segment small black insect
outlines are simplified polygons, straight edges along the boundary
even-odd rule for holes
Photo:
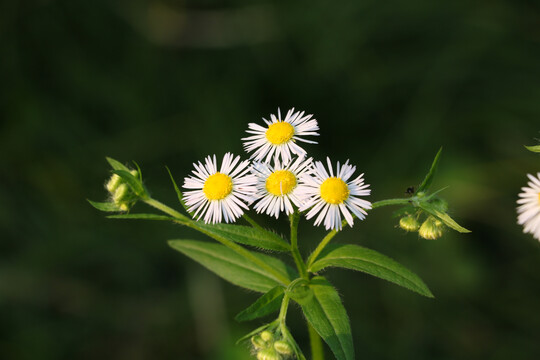
[[[414,186],[410,186],[407,188],[405,193],[409,195],[413,195],[415,192],[415,188]]]

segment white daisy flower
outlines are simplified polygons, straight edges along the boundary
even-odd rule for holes
[[[184,199],[189,210],[198,221],[203,215],[205,223],[233,222],[244,213],[244,210],[248,210],[246,203],[250,203],[256,190],[256,178],[251,174],[248,160],[239,163],[240,157],[227,152],[223,158],[221,167],[218,172],[216,156],[206,158],[204,166],[201,162],[194,164],[193,175],[185,178],[183,188],[190,190],[184,193]]]
[[[303,176],[302,180],[306,185],[302,188],[309,199],[301,206],[300,211],[310,209],[305,218],[310,219],[318,214],[314,224],[317,226],[324,220],[324,225],[327,230],[332,229],[341,230],[342,226],[342,214],[352,228],[353,224],[353,214],[361,220],[363,220],[367,214],[366,209],[371,209],[371,202],[358,198],[358,196],[370,196],[369,184],[364,184],[363,173],[353,180],[349,180],[357,168],[351,165],[347,162],[341,166],[337,162],[337,170],[335,175],[329,157],[327,159],[329,173],[320,161],[315,162],[315,168],[312,175]]]
[[[528,174],[529,179],[528,186],[521,189],[523,191],[519,195],[520,199],[516,201],[519,205],[517,209],[518,215],[518,224],[523,225],[524,227],[524,233],[530,233],[538,240],[540,240],[540,173],[538,173],[536,178],[532,175]]]
[[[245,151],[250,152],[255,151],[250,158],[260,161],[269,162],[274,155],[280,157],[283,162],[287,162],[291,161],[291,152],[299,156],[304,156],[307,152],[295,142],[298,141],[308,143],[316,144],[316,142],[307,140],[301,137],[309,135],[320,135],[315,131],[319,130],[317,120],[311,118],[314,115],[304,115],[304,111],[300,112],[294,112],[294,107],[287,112],[285,119],[282,119],[280,110],[278,107],[278,117],[271,113],[271,121],[263,119],[267,126],[262,126],[254,123],[250,123],[246,132],[254,135],[243,138]]]
[[[288,163],[283,163],[275,156],[273,166],[269,164],[258,162],[253,165],[252,172],[257,178],[257,198],[258,202],[253,207],[258,213],[263,212],[271,216],[279,217],[280,212],[284,212],[288,215],[294,212],[293,204],[297,207],[301,206],[303,202],[302,193],[302,186],[299,182],[300,177],[312,171],[312,158],[298,157],[294,162]]]

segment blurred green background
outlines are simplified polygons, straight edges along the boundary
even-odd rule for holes
[[[534,1],[374,1],[260,1],[32,0],[0,3],[0,232],[0,359],[249,359],[249,348],[234,345],[236,339],[262,323],[235,324],[233,316],[257,298],[255,294],[233,287],[166,246],[167,238],[204,238],[188,230],[170,224],[108,220],[85,201],[106,199],[103,184],[110,171],[104,156],[140,163],[147,185],[155,197],[177,207],[177,201],[164,166],[168,165],[180,183],[193,164],[208,154],[242,153],[241,140],[248,123],[293,106],[314,114],[321,128],[318,146],[307,146],[312,156],[355,163],[372,187],[372,200],[402,196],[407,186],[419,184],[439,146],[445,147],[434,188],[450,186],[442,195],[449,201],[451,215],[473,233],[466,236],[449,231],[438,241],[426,241],[398,229],[390,208],[373,211],[364,222],[344,231],[337,240],[368,246],[400,261],[422,277],[437,297],[434,301],[363,274],[334,270],[326,274],[339,289],[350,315],[358,359],[540,359],[540,244],[516,225],[515,201],[528,173],[540,171],[540,157],[524,150],[522,144],[534,144],[540,128],[540,5]],[[307,333],[298,308],[293,306],[289,322],[301,346],[308,352]],[[325,231],[302,222],[300,244],[306,254]],[[256,218],[285,232],[287,222]],[[133,211],[148,211],[139,204]]]

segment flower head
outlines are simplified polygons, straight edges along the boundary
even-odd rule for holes
[[[367,214],[366,209],[371,209],[371,203],[358,197],[370,195],[369,184],[364,184],[363,173],[353,180],[350,179],[356,170],[356,167],[351,165],[347,162],[341,166],[338,161],[336,174],[334,174],[331,162],[327,157],[328,173],[321,162],[315,162],[315,168],[312,175],[306,175],[301,178],[304,183],[304,195],[310,198],[301,206],[300,211],[310,209],[306,216],[307,220],[318,214],[314,225],[318,225],[324,220],[324,225],[327,230],[332,229],[341,230],[342,226],[342,216],[346,219],[349,225],[353,227],[353,217],[350,212],[360,219],[364,219]]]
[[[418,232],[421,237],[428,240],[435,240],[441,237],[443,233],[443,223],[439,220],[432,216],[429,216],[422,224],[419,229]]]
[[[302,185],[299,178],[311,171],[312,158],[306,159],[302,157],[297,158],[294,162],[286,163],[281,162],[276,156],[273,165],[265,163],[254,163],[252,172],[257,176],[257,192],[258,200],[254,207],[257,212],[264,212],[271,216],[279,217],[280,212],[284,212],[288,215],[294,212],[293,204],[297,207],[302,206],[303,196]]]
[[[185,192],[184,198],[190,212],[194,212],[193,217],[198,220],[204,216],[204,223],[233,222],[244,213],[243,209],[248,210],[246,203],[250,203],[256,189],[255,184],[256,178],[249,173],[249,161],[243,161],[239,163],[240,157],[227,152],[223,158],[221,166],[218,172],[216,156],[206,158],[204,166],[201,162],[194,164],[193,175],[185,178],[183,187],[190,190]]]
[[[518,215],[518,224],[523,225],[524,227],[523,232],[532,234],[535,239],[540,240],[540,174],[539,172],[535,178],[533,175],[527,174],[530,180],[528,183],[528,187],[523,187],[522,191],[519,195],[520,199],[516,200],[519,205],[517,209]]]
[[[411,215],[407,215],[403,217],[402,217],[399,222],[399,226],[404,230],[408,232],[413,232],[418,230],[420,226],[415,216]]]
[[[244,147],[247,152],[255,152],[250,156],[257,161],[269,162],[274,155],[280,157],[283,162],[289,162],[291,159],[291,153],[301,156],[305,155],[306,151],[296,143],[297,141],[309,143],[317,143],[304,139],[303,136],[312,135],[320,135],[316,132],[319,128],[317,122],[311,115],[304,115],[304,111],[300,112],[294,112],[294,108],[288,111],[285,119],[282,119],[280,110],[278,108],[278,117],[271,113],[270,120],[263,119],[266,125],[265,127],[258,124],[250,123],[246,132],[254,135],[243,138],[244,142]]]

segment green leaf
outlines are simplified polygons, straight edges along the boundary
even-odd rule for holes
[[[231,241],[242,244],[264,249],[283,252],[290,251],[290,245],[285,240],[275,233],[261,228],[255,228],[247,226],[227,224],[205,224],[202,222],[196,222],[198,228],[211,233],[225,238]]]
[[[114,170],[121,170],[129,172],[130,170],[130,169],[118,161],[112,158],[108,157],[106,157],[106,159],[107,161]]]
[[[441,147],[435,157],[428,173],[419,187],[418,186],[417,192],[424,192],[428,190],[433,180],[440,158],[440,156],[442,151],[442,147]]]
[[[458,224],[446,213],[440,211],[436,207],[429,203],[424,202],[420,202],[419,207],[428,213],[436,217],[449,227],[461,233],[470,233],[471,231],[463,227]]]
[[[539,153],[540,153],[540,145],[536,145],[534,146],[525,146],[525,148],[532,152]]]
[[[245,321],[253,320],[257,318],[265,316],[279,310],[282,300],[284,296],[284,288],[281,286],[276,286],[268,292],[262,296],[255,302],[243,311],[236,315],[235,320],[240,322]]]
[[[348,315],[341,302],[339,295],[333,286],[323,277],[317,276],[311,280],[310,288],[313,292],[313,296],[306,301],[300,304],[306,318],[311,325],[325,341],[333,352],[337,360],[354,360],[354,349]]]
[[[275,279],[272,275],[268,274],[256,264],[240,255],[228,248],[220,244],[191,240],[172,240],[168,242],[172,248],[181,252],[185,255],[198,262],[214,273],[235,285],[259,292],[267,292],[276,286],[281,285],[286,285]],[[298,277],[295,271],[286,265],[280,260],[267,255],[253,253],[253,255],[259,258],[271,266],[289,280],[293,277]]]
[[[135,165],[137,169],[137,177],[142,183],[142,171],[140,167],[137,162],[133,161],[133,162]]]
[[[172,182],[179,201],[183,208],[191,215],[193,213],[189,212],[187,205],[186,207],[186,205],[184,200],[183,199],[183,195],[176,183],[172,174],[169,168],[167,166],[166,168],[170,176],[170,178]]]
[[[388,281],[406,288],[427,297],[433,298],[433,294],[421,279],[415,274],[400,264],[388,257],[376,251],[356,245],[350,245],[336,244],[334,245],[329,245],[321,254],[311,267],[309,271],[317,272],[327,267],[339,267],[363,272]]]
[[[105,212],[117,212],[121,211],[118,206],[111,202],[96,202],[89,200],[87,200],[92,206],[98,210]]]
[[[171,221],[175,221],[175,219],[173,218],[168,216],[152,214],[139,213],[137,214],[125,214],[113,215],[107,216],[107,218],[112,219],[135,219],[152,220]]]
[[[129,171],[121,170],[114,170],[113,173],[116,174],[122,178],[128,185],[137,197],[146,197],[147,195],[143,185],[141,181],[130,173]]]

